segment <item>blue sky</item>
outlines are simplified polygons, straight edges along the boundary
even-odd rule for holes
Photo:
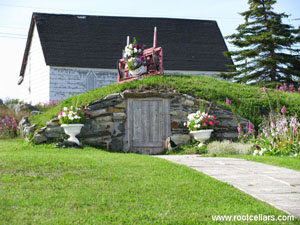
[[[20,70],[26,42],[27,35],[30,23],[32,12],[62,13],[71,14],[100,15],[123,16],[163,17],[178,18],[185,18],[211,20],[216,20],[223,35],[224,36],[234,33],[237,26],[243,22],[243,18],[238,13],[242,12],[248,9],[248,0],[214,0],[210,1],[204,0],[186,0],[182,1],[170,0],[160,0],[142,1],[133,0],[129,1],[111,0],[19,0],[0,0],[0,98],[4,99],[9,98],[19,98],[17,82]],[[295,20],[300,18],[300,0],[278,0],[274,8],[278,12],[285,12],[291,17],[283,22],[294,25],[296,27],[300,26],[300,20]],[[228,48],[232,50],[232,46],[227,44]]]

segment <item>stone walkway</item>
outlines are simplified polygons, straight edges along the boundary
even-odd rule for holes
[[[254,197],[260,200],[264,201],[281,210],[296,217],[300,218],[300,172],[280,167],[249,161],[242,159],[229,158],[211,157],[200,157],[197,155],[162,155],[157,157],[171,161],[176,163],[185,165],[210,176],[218,180],[226,182]]]

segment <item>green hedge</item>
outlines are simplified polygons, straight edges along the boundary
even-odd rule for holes
[[[81,106],[102,98],[109,94],[123,91],[127,89],[131,89],[148,90],[161,88],[165,90],[175,90],[180,93],[184,93],[198,97],[226,107],[225,100],[227,96],[231,101],[233,106],[238,114],[248,119],[258,128],[258,125],[263,121],[263,116],[269,114],[269,106],[267,98],[261,87],[249,86],[249,85],[233,83],[206,76],[199,76],[184,75],[180,76],[151,76],[141,80],[119,84],[113,84],[106,87],[99,88],[76,96],[71,97],[63,101],[61,105],[51,108],[46,112],[32,118],[32,123],[37,123],[38,127],[44,126],[47,121],[56,116],[61,107],[73,105]],[[286,93],[279,91],[279,99],[281,106],[285,105],[287,109],[287,114],[300,116],[300,94],[296,93]],[[276,97],[273,89],[269,89],[273,108],[276,108]]]

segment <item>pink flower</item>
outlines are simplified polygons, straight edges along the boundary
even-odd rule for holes
[[[298,89],[298,93],[300,93],[300,86]]]
[[[267,92],[267,88],[265,87],[263,87],[263,92],[267,93],[265,92]]]
[[[226,96],[226,104],[229,105],[231,104],[231,102]]]
[[[291,84],[289,86],[289,92],[294,92],[294,86],[295,85]]]
[[[252,134],[253,130],[252,126],[250,122],[247,123],[247,128],[250,134],[251,132]]]
[[[62,115],[63,111],[60,111],[58,115]]]
[[[240,139],[241,135],[242,128],[240,124],[239,124],[237,128],[238,132],[238,139]]]
[[[212,126],[214,125],[213,121],[209,121],[209,125]]]
[[[144,56],[142,56],[139,58],[143,61],[144,60]]]
[[[280,90],[284,91],[288,90],[286,89],[288,88],[286,83],[284,83],[281,87],[280,85]]]
[[[205,121],[202,125],[204,128],[206,125]]]
[[[242,129],[241,125],[239,124],[237,128],[238,132],[240,133]]]
[[[286,109],[284,105],[281,110],[281,113],[284,114],[286,113]]]

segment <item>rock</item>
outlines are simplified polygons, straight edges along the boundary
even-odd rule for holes
[[[172,111],[171,110],[170,115],[178,116],[181,116],[186,118],[188,114],[187,112],[181,110],[175,110],[177,111]]]
[[[110,94],[105,97],[104,100],[110,100],[114,99],[121,98],[121,95],[118,93],[112,93],[114,94]]]
[[[58,118],[54,118],[56,119],[53,119],[47,122],[46,125],[49,126],[55,126],[53,127],[57,126],[61,126],[60,125]]]
[[[28,126],[24,128],[24,136],[26,137],[30,135],[31,133],[33,135],[36,129],[36,124],[31,125],[33,126]]]
[[[39,109],[37,107],[27,103],[23,103],[25,104],[21,104],[21,110],[28,111],[39,111]]]
[[[126,114],[124,113],[113,113],[113,118],[114,122],[116,120],[125,120],[126,118]]]
[[[92,116],[90,117],[96,117],[102,115],[100,114],[104,114],[107,113],[107,109],[105,107],[104,109],[100,109],[87,112]]]
[[[30,112],[33,111],[38,111],[40,110],[36,107],[30,104],[26,103],[21,103],[16,104],[9,104],[8,107],[9,108],[13,110],[18,114],[22,111]]]
[[[31,114],[31,116],[37,115],[43,113],[39,111],[32,111]]]
[[[126,102],[124,101],[123,100],[120,104],[114,105],[114,107],[119,108],[125,108],[126,106]]]
[[[26,127],[30,126],[30,123],[27,116],[23,117],[19,123],[20,135],[21,133],[22,138],[25,138],[26,136],[25,131],[24,131]]]
[[[43,143],[47,141],[47,137],[43,136],[45,135],[39,134],[35,134],[34,137],[34,142],[35,144],[39,144]]]
[[[45,133],[49,133],[47,134],[52,133],[64,134],[64,129],[62,127],[58,126],[56,127],[47,127],[45,131]]]
[[[191,107],[194,106],[195,102],[194,104],[194,101],[187,99],[186,99],[183,104],[187,105]]]
[[[55,148],[68,148],[66,147],[76,149],[81,149],[84,147],[80,144],[79,144],[65,140],[61,142],[58,142],[55,146]]]
[[[125,109],[119,108],[110,108],[109,107],[108,112],[113,113],[118,113],[122,112],[123,114],[124,110]]]
[[[101,117],[97,117],[96,120],[98,122],[108,122],[112,121],[112,117],[110,116],[105,116]]]
[[[171,136],[171,140],[175,142],[176,145],[185,144],[190,141],[190,136],[186,134],[176,134]]]

